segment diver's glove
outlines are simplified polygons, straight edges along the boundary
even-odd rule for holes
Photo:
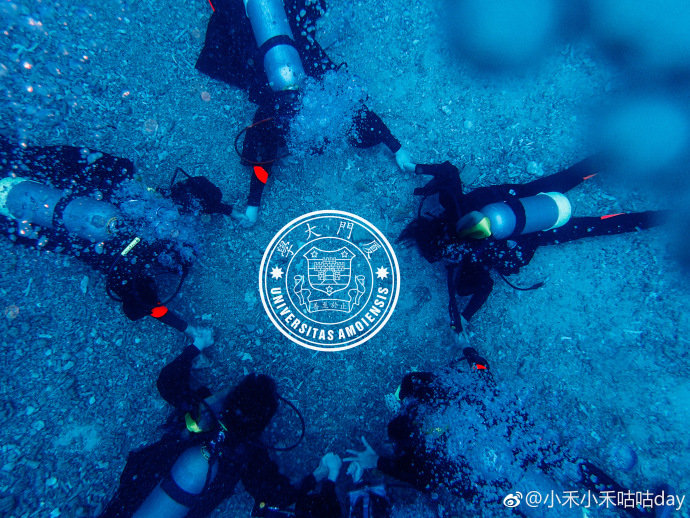
[[[417,165],[413,163],[409,152],[405,148],[401,147],[395,154],[396,163],[401,170],[405,172],[414,172]]]
[[[364,471],[358,462],[354,461],[348,465],[346,474],[352,477],[352,481],[354,484],[358,483],[362,478]]]
[[[336,454],[329,452],[321,458],[319,466],[314,470],[313,474],[317,482],[327,478],[333,482],[335,482],[338,476],[343,463],[339,456]]]
[[[202,327],[197,327],[190,325],[188,325],[184,332],[192,341],[194,346],[200,351],[201,351],[210,346],[214,343],[213,330],[212,328]]]
[[[379,457],[364,437],[360,438],[365,447],[365,449],[361,451],[350,449],[345,450],[353,456],[342,459],[345,462],[351,462],[346,473],[352,477],[355,483],[361,479],[363,473],[368,469],[376,468],[378,463]]]
[[[470,337],[469,333],[467,329],[468,323],[464,316],[460,315],[460,320],[459,324],[455,330],[455,335],[456,341],[459,346],[465,347],[469,347],[470,343]]]
[[[256,222],[258,218],[258,213],[259,207],[250,205],[246,209],[244,214],[234,209],[231,214],[233,218],[240,222],[240,225],[246,228],[252,227]]]

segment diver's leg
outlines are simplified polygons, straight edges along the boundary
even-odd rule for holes
[[[644,211],[646,212],[612,214],[599,217],[580,217],[571,219],[567,224],[560,228],[536,233],[534,238],[539,245],[548,245],[562,243],[588,237],[592,237],[625,233],[632,232],[639,229],[648,229],[660,225],[664,219],[664,211]]]
[[[597,156],[593,156],[585,159],[562,171],[518,186],[514,186],[515,191],[519,197],[533,196],[542,192],[557,192],[564,193],[597,174],[602,167],[601,158]]]

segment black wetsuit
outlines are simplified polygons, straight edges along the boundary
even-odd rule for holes
[[[477,410],[472,416],[482,422],[468,422],[464,425],[493,430],[487,434],[491,441],[483,446],[500,451],[509,451],[520,471],[533,467],[550,477],[560,478],[555,474],[566,472],[579,475],[579,485],[597,494],[610,491],[614,495],[629,492],[596,466],[575,456],[566,449],[536,433],[530,417],[519,404],[509,400],[501,404],[496,402],[499,391],[492,377],[488,362],[473,349],[466,347],[464,359],[470,366],[470,371],[463,370],[460,360],[438,372],[412,372],[403,377],[399,394],[403,408],[388,425],[388,435],[394,446],[394,455],[378,457],[377,467],[381,472],[410,484],[421,491],[428,492],[446,489],[452,494],[484,507],[491,506],[506,510],[500,500],[492,500],[497,494],[501,497],[521,488],[516,486],[517,480],[508,480],[497,472],[491,474],[496,476],[489,482],[481,475],[472,472],[473,462],[459,451],[457,439],[449,448],[447,429],[428,429],[425,420],[430,414],[452,413],[452,406],[471,406]],[[472,386],[476,392],[466,392],[460,387],[456,387],[458,376],[475,376]],[[650,517],[654,514],[642,509],[624,509],[636,518]],[[453,451],[453,459],[444,457],[441,452]],[[571,465],[576,469],[563,470],[567,465]]]
[[[437,194],[444,213],[431,217],[421,215],[402,232],[401,239],[414,239],[424,257],[431,262],[445,260],[448,269],[449,309],[452,327],[458,331],[462,330],[460,315],[469,321],[487,300],[493,288],[492,269],[504,276],[514,274],[530,262],[537,248],[541,246],[563,243],[583,238],[631,232],[660,224],[660,213],[652,211],[591,217],[574,217],[561,228],[518,235],[524,226],[524,216],[518,199],[535,195],[541,192],[565,192],[597,174],[600,166],[597,159],[584,160],[558,173],[524,184],[505,184],[479,188],[463,194],[458,169],[448,162],[438,165],[417,165],[416,173],[435,176],[425,187],[415,189],[414,194],[427,197]],[[517,213],[517,227],[514,235],[506,239],[462,239],[455,234],[455,226],[459,218],[472,211],[480,211],[485,205],[504,201]],[[457,309],[456,295],[471,297],[463,311]]]
[[[83,148],[68,146],[54,146],[21,148],[0,137],[0,167],[4,176],[13,175],[45,184],[67,193],[57,205],[53,219],[54,228],[40,228],[35,226],[27,234],[17,233],[17,221],[0,216],[0,231],[18,244],[47,251],[72,255],[90,266],[107,274],[109,291],[122,301],[124,314],[133,321],[149,315],[183,332],[188,324],[179,316],[161,304],[154,276],[160,274],[173,275],[183,280],[191,264],[191,254],[184,258],[174,243],[164,240],[149,241],[143,240],[125,257],[118,257],[135,236],[125,232],[116,234],[97,248],[92,242],[70,233],[60,225],[62,212],[71,199],[78,197],[93,197],[97,192],[105,200],[112,199],[113,192],[123,182],[132,179],[135,173],[134,165],[130,160]],[[219,201],[220,191],[213,191],[201,177],[183,181],[188,188],[180,188],[181,182],[173,186],[173,198],[186,202],[185,196],[192,192],[198,196],[203,191],[209,191],[209,198],[218,203],[208,205],[209,211],[229,213],[230,209]]]
[[[259,206],[262,192],[268,175],[281,147],[285,145],[285,138],[294,107],[294,101],[291,94],[273,92],[268,85],[263,66],[263,55],[257,46],[250,22],[246,15],[243,2],[236,0],[214,0],[215,11],[210,20],[207,30],[205,44],[196,65],[197,69],[211,77],[246,90],[249,95],[249,100],[259,105],[252,124],[247,130],[242,151],[243,163],[253,166],[248,201],[249,206]],[[328,71],[338,69],[315,39],[316,22],[326,8],[323,0],[308,2],[304,0],[285,0],[284,6],[294,37],[294,45],[300,55],[305,72],[308,76],[319,79]],[[402,147],[378,115],[363,105],[353,121],[350,141],[356,147],[367,148],[383,142],[394,154]]]
[[[157,382],[160,394],[175,410],[171,423],[176,429],[167,433],[156,443],[130,453],[121,477],[118,489],[100,518],[128,518],[134,513],[158,483],[166,477],[179,455],[192,446],[204,444],[214,437],[216,432],[189,433],[185,430],[184,413],[196,411],[203,400],[212,394],[206,386],[194,390],[190,384],[192,361],[201,352],[191,344],[174,360],[163,368]],[[293,487],[288,478],[280,473],[277,465],[270,457],[266,448],[257,441],[248,441],[230,445],[227,440],[219,457],[217,475],[196,501],[186,517],[199,518],[206,516],[232,494],[239,480],[254,499],[265,506],[286,509],[296,502],[303,515],[321,518],[338,518],[340,510],[333,483],[325,480],[320,491],[315,493],[316,483],[313,474],[305,477],[298,488]]]

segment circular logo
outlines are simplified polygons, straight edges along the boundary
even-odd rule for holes
[[[259,275],[260,293],[263,305],[273,323],[287,338],[304,347],[322,351],[340,351],[358,346],[373,337],[390,318],[398,299],[400,273],[395,253],[384,235],[368,221],[356,215],[340,211],[326,210],[306,214],[290,222],[277,233],[269,244],[262,259]]]

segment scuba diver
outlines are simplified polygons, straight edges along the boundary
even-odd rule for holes
[[[355,481],[360,480],[366,471],[374,468],[423,492],[446,492],[467,502],[481,515],[504,516],[508,507],[518,516],[545,516],[547,501],[532,509],[527,505],[513,506],[508,499],[516,494],[524,495],[533,489],[543,495],[578,494],[577,503],[582,495],[576,488],[584,489],[586,495],[595,495],[599,502],[590,501],[592,507],[600,507],[601,497],[614,498],[607,508],[616,507],[637,518],[663,516],[664,500],[653,502],[655,494],[672,494],[671,488],[663,484],[656,493],[650,491],[644,509],[637,501],[635,492],[630,492],[595,465],[581,458],[563,445],[555,431],[562,423],[537,421],[525,411],[529,398],[515,396],[507,387],[494,380],[488,362],[470,347],[463,349],[464,356],[437,372],[414,372],[406,374],[396,393],[400,405],[397,414],[388,424],[388,436],[393,445],[393,454],[379,456],[363,436],[364,450],[347,450],[352,456],[342,459],[350,464],[347,471]],[[565,496],[561,502],[552,498],[551,503],[559,516],[581,516],[585,503],[569,506]],[[625,503],[617,504],[619,493],[625,495]]]
[[[208,387],[192,388],[192,362],[204,349],[189,344],[178,357],[162,369],[156,384],[161,395],[175,409],[165,427],[167,431],[159,441],[129,454],[118,489],[99,518],[174,518],[183,517],[198,518],[206,516],[231,495],[240,479],[246,491],[256,500],[251,516],[260,517],[339,518],[340,509],[333,486],[343,463],[337,455],[330,453],[324,455],[316,469],[304,478],[297,489],[292,486],[289,479],[280,473],[276,464],[269,456],[268,449],[287,451],[298,446],[304,436],[305,430],[303,418],[294,405],[280,396],[274,380],[267,376],[253,373],[245,376],[237,385],[212,394]],[[275,415],[281,401],[298,413],[303,432],[295,443],[287,447],[275,447],[263,443],[260,437]]]
[[[207,29],[205,44],[196,64],[197,69],[210,77],[238,87],[248,92],[249,100],[259,105],[252,123],[246,130],[241,156],[242,163],[251,167],[251,178],[246,211],[232,214],[246,226],[256,223],[262,193],[274,163],[279,157],[279,148],[285,146],[289,125],[299,103],[299,89],[307,77],[319,80],[329,71],[337,71],[340,67],[331,61],[323,49],[315,40],[316,22],[325,11],[324,0],[284,0],[247,0],[213,0],[214,11]],[[355,147],[367,148],[383,142],[393,154],[401,171],[415,170],[409,154],[377,115],[362,104],[352,123],[348,138]]]
[[[211,330],[191,325],[165,305],[178,293],[194,259],[198,245],[196,238],[199,212],[230,215],[232,208],[221,202],[221,191],[205,177],[188,177],[161,190],[150,189],[135,179],[134,164],[129,160],[84,148],[61,146],[21,148],[0,137],[0,166],[3,176],[0,181],[0,230],[16,243],[46,251],[69,254],[107,275],[106,292],[121,303],[126,316],[133,321],[148,315],[184,333],[194,340],[204,342],[212,341]],[[167,294],[160,293],[163,288],[167,288]]]
[[[513,285],[504,277],[516,273],[530,262],[539,246],[564,243],[582,238],[624,233],[653,227],[662,223],[662,211],[610,214],[597,217],[571,217],[571,206],[564,193],[596,175],[602,166],[602,157],[593,157],[581,161],[563,171],[523,184],[506,184],[483,187],[464,193],[458,169],[449,162],[416,166],[415,173],[434,177],[425,186],[414,190],[414,194],[422,196],[417,217],[403,231],[398,240],[414,240],[427,262],[445,261],[447,270],[450,324],[461,342],[467,343],[467,323],[488,299],[494,284],[490,271],[494,270],[514,289],[529,290],[541,287],[543,282],[524,289]],[[438,195],[435,209],[422,215],[426,198]],[[464,309],[460,312],[456,300],[457,295],[471,297]]]

